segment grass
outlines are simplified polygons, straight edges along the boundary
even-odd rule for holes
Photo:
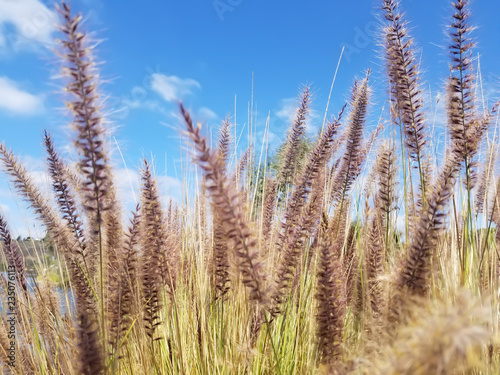
[[[53,197],[43,196],[15,154],[0,144],[0,161],[16,190],[48,231],[43,246],[34,246],[30,256],[12,239],[6,217],[0,216],[2,261],[8,273],[1,276],[0,368],[3,373],[24,374],[444,374],[492,374],[500,372],[498,294],[500,230],[500,181],[495,173],[496,146],[485,141],[498,127],[497,103],[481,112],[473,93],[481,83],[474,75],[468,1],[456,0],[451,3],[450,40],[450,73],[447,79],[447,148],[442,151],[442,163],[432,164],[430,141],[432,115],[426,113],[412,39],[397,1],[382,0],[381,12],[385,17],[382,33],[390,115],[370,134],[366,133],[367,113],[372,104],[369,71],[352,85],[350,100],[325,124],[315,139],[304,138],[312,95],[308,86],[301,91],[296,116],[276,157],[250,146],[246,151],[236,150],[230,118],[223,121],[215,148],[210,147],[204,129],[181,104],[180,109],[200,183],[193,194],[185,193],[184,203],[162,206],[152,164],[144,159],[141,170],[140,204],[129,214],[130,222],[122,223],[122,206],[115,189],[107,145],[108,132],[101,108],[98,76],[91,43],[80,19],[65,2],[60,5],[60,53],[74,144],[79,159],[74,165],[59,155],[50,135],[45,133],[48,171],[52,181]],[[39,276],[27,283],[27,261]],[[67,280],[63,289],[56,280]]]

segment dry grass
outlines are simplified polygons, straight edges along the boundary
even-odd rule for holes
[[[2,259],[10,273],[1,277],[0,371],[17,374],[407,374],[491,374],[500,372],[498,293],[500,269],[498,254],[500,239],[500,181],[495,174],[498,147],[486,147],[483,141],[498,123],[497,104],[481,113],[472,94],[479,83],[473,76],[468,1],[454,0],[450,24],[450,74],[447,85],[448,131],[450,142],[439,165],[430,165],[429,129],[416,55],[404,16],[395,0],[384,0],[380,10],[385,16],[383,36],[391,117],[368,136],[365,127],[371,102],[369,74],[354,83],[350,101],[323,128],[304,160],[300,158],[311,97],[309,86],[303,90],[276,168],[265,166],[252,145],[236,159],[229,118],[222,123],[216,148],[211,148],[202,128],[181,105],[187,138],[193,146],[192,161],[199,166],[202,183],[183,205],[163,207],[151,163],[144,159],[141,171],[141,203],[131,212],[129,225],[121,222],[123,208],[113,185],[113,171],[106,148],[107,128],[103,117],[93,51],[80,20],[64,2],[60,8],[61,52],[74,145],[79,157],[76,170],[58,154],[49,134],[45,133],[48,166],[54,197],[43,196],[16,155],[0,144],[0,159],[15,188],[43,224],[58,253],[60,279],[69,279],[70,286],[60,289],[43,276],[28,284],[23,254],[10,234],[6,217],[0,216]],[[16,338],[9,337],[9,311],[15,313]],[[392,137],[378,139],[385,126]],[[396,223],[405,220],[405,235]],[[359,178],[365,168],[370,170],[366,179]],[[15,368],[9,365],[15,351]],[[39,269],[45,267],[40,255]]]

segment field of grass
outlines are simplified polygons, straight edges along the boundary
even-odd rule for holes
[[[302,90],[293,122],[275,157],[252,145],[246,150],[235,150],[231,121],[222,122],[216,143],[206,138],[206,130],[181,104],[179,109],[200,183],[181,203],[164,205],[150,161],[144,159],[141,170],[140,202],[125,224],[107,148],[109,134],[101,107],[101,96],[92,45],[78,15],[64,2],[60,7],[61,55],[67,105],[72,114],[71,130],[77,163],[62,159],[49,133],[45,133],[46,163],[53,187],[53,197],[45,196],[30,178],[27,169],[6,145],[0,144],[0,166],[47,231],[47,239],[21,251],[25,244],[12,240],[7,217],[0,216],[1,261],[8,272],[0,275],[0,372],[7,374],[391,374],[496,374],[500,372],[499,316],[500,179],[497,173],[498,106],[475,97],[481,81],[476,79],[468,0],[454,0],[450,7],[450,72],[446,79],[447,145],[435,159],[430,127],[433,122],[420,87],[420,70],[404,15],[396,0],[380,0],[384,26],[381,34],[391,117],[383,120],[373,132],[366,131],[367,111],[372,102],[369,70],[353,84],[349,102],[324,124],[316,139],[305,139],[305,127],[312,99],[309,86]],[[31,281],[27,265],[38,275]]]

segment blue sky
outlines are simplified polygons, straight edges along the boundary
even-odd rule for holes
[[[101,42],[97,50],[103,80],[102,91],[107,97],[107,109],[114,128],[113,149],[118,144],[129,170],[136,170],[142,157],[155,158],[159,179],[164,193],[180,200],[181,157],[184,148],[180,139],[177,100],[183,100],[197,118],[215,130],[226,115],[236,116],[237,132],[247,129],[253,77],[254,119],[257,129],[257,141],[261,140],[266,119],[269,113],[271,147],[277,146],[284,138],[299,90],[305,84],[311,84],[313,92],[312,118],[307,127],[312,135],[321,124],[333,75],[343,45],[345,49],[333,91],[329,114],[335,114],[347,97],[354,77],[363,75],[367,67],[372,69],[371,81],[374,92],[370,126],[374,125],[380,115],[386,98],[386,84],[377,38],[380,28],[378,1],[370,0],[343,1],[225,0],[150,0],[146,2],[75,0],[71,4],[86,17],[85,27]],[[68,128],[61,95],[62,82],[57,79],[58,64],[54,57],[55,20],[54,3],[43,0],[0,0],[0,139],[26,162],[36,180],[43,188],[47,180],[43,168],[42,129],[49,129],[62,154],[69,157],[71,133]],[[448,67],[446,26],[449,22],[451,9],[450,1],[408,0],[402,2],[420,55],[427,102],[433,102],[442,90]],[[472,2],[472,23],[478,27],[475,34],[486,96],[498,97],[500,62],[500,2],[496,0],[476,0]],[[10,221],[14,233],[26,235],[28,231],[24,214],[7,183],[7,178],[3,173],[0,177],[0,208]],[[134,203],[130,185],[137,187],[137,173],[126,170],[118,152],[113,152],[118,185],[127,204]]]

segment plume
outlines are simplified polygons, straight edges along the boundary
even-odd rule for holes
[[[230,136],[231,124],[228,117],[223,122],[219,132],[218,147],[221,160],[221,165],[223,169],[224,174],[228,163],[230,150],[229,151],[231,137]]]
[[[492,216],[491,214],[492,219],[496,224],[497,228],[496,229],[496,236],[497,248],[500,248],[500,176],[497,181],[496,188],[496,194],[494,198],[493,206],[492,211]]]
[[[360,274],[359,270],[360,262],[357,245],[357,233],[356,226],[352,224],[346,226],[347,218],[348,218],[350,202],[348,201],[344,207],[338,206],[336,214],[340,219],[336,220],[336,216],[332,218],[332,230],[336,231],[330,234],[334,238],[338,237],[345,241],[344,251],[342,259],[342,264],[346,282],[346,293],[347,303],[350,304],[358,298],[360,291],[358,287]]]
[[[277,271],[275,288],[272,297],[273,306],[271,309],[272,319],[281,312],[280,306],[284,303],[286,296],[290,295],[290,286],[294,290],[293,286],[297,284],[300,276],[299,262],[304,251],[307,241],[314,236],[321,217],[321,213],[323,204],[323,194],[325,185],[324,176],[324,170],[322,167],[314,181],[310,200],[302,209],[296,224],[288,234],[279,266]]]
[[[318,257],[317,276],[316,299],[318,304],[317,321],[318,348],[320,361],[325,364],[333,363],[339,360],[341,353],[344,321],[344,317],[346,309],[346,293],[345,288],[346,282],[340,257],[343,243],[343,237],[332,238],[331,233],[337,232],[328,227],[328,220],[323,220],[319,235],[319,252]]]
[[[165,265],[165,253],[164,220],[160,202],[157,191],[156,182],[152,176],[149,164],[145,159],[144,165],[141,171],[142,187],[143,221],[144,231],[143,240],[142,289],[144,301],[144,319],[146,323],[146,331],[151,340],[155,339],[155,332],[160,322],[159,312],[162,305],[161,287],[164,276],[162,272]]]
[[[215,207],[213,207],[213,238],[212,272],[213,274],[213,284],[215,289],[215,293],[214,297],[216,300],[224,297],[229,290],[229,253],[229,249],[227,243],[228,239],[225,232],[224,224]]]
[[[393,147],[388,142],[384,142],[379,149],[376,170],[378,172],[379,182],[379,188],[375,200],[375,205],[381,212],[384,222],[385,230],[389,224],[389,218],[391,213],[396,207],[397,202],[396,189],[396,156]]]
[[[15,269],[15,276],[23,291],[27,293],[27,283],[25,273],[25,265],[24,258],[19,247],[16,242],[13,241],[6,221],[0,213],[0,239],[2,240],[3,244],[2,248],[6,259],[9,270]]]
[[[75,244],[72,248],[75,254],[83,265],[86,272],[90,274],[87,259],[88,245],[85,237],[85,233],[80,213],[79,213],[75,198],[70,188],[66,178],[66,165],[60,158],[56,151],[49,133],[45,131],[44,135],[46,148],[48,156],[47,157],[48,170],[52,181],[52,186],[63,219],[69,229],[69,233],[74,237]]]
[[[344,105],[336,119],[330,122],[319,138],[314,148],[308,156],[308,161],[305,168],[293,189],[292,194],[287,204],[285,211],[284,219],[280,224],[280,229],[278,234],[277,247],[277,251],[281,252],[285,245],[285,241],[289,233],[296,226],[299,215],[309,196],[313,182],[316,178],[322,169],[328,162],[332,155],[332,145],[339,128],[341,119],[344,112],[345,107]]]
[[[239,187],[239,183],[242,176],[244,176],[245,171],[247,168],[251,154],[252,147],[250,146],[249,146],[240,158],[234,176],[234,184]]]
[[[310,91],[310,87],[306,85],[301,94],[299,107],[296,112],[295,119],[290,129],[284,146],[284,150],[279,176],[279,185],[290,182],[296,166],[299,146],[305,133],[305,123],[309,108],[311,96]]]
[[[267,244],[270,238],[272,233],[273,221],[275,209],[275,205],[277,189],[277,184],[275,178],[269,177],[266,181],[266,186],[263,207],[262,232],[262,243]]]
[[[6,148],[4,144],[0,144],[0,159],[2,160],[6,173],[10,176],[16,190],[29,204],[37,216],[44,224],[54,238],[55,239],[66,234],[66,231],[61,224],[51,205],[46,197],[42,195],[25,168],[14,154]],[[71,246],[65,248],[67,251]]]
[[[137,274],[137,249],[140,239],[140,205],[138,204],[133,212],[125,241],[123,254],[124,258],[123,262],[119,262],[114,271],[117,273],[113,276],[117,279],[110,294],[110,304],[109,325],[110,337],[109,341],[111,348],[111,355],[119,356],[120,352],[120,346],[125,336],[127,329],[131,326],[133,308],[138,296],[138,291],[136,290]]]
[[[197,152],[196,162],[200,165],[207,183],[207,188],[211,196],[213,204],[223,222],[223,227],[234,248],[237,261],[238,268],[242,276],[242,281],[249,291],[250,299],[265,307],[268,302],[268,292],[265,286],[266,277],[260,255],[257,249],[257,240],[247,221],[242,200],[237,191],[231,187],[231,180],[221,173],[220,160],[216,153],[207,146],[206,139],[200,135],[200,126],[195,127],[189,114],[181,104],[180,110],[186,125],[188,135],[193,142]]]
[[[213,283],[215,291],[214,297],[216,300],[224,297],[229,290],[229,250],[227,244],[228,240],[223,227],[223,222],[218,214],[216,209],[212,206],[213,218],[213,248],[212,261],[211,265],[212,271]],[[218,151],[220,159],[221,174],[226,174],[227,165],[229,158],[230,130],[231,124],[228,117],[223,123],[219,132]],[[235,177],[240,176],[244,173],[249,155],[247,150],[241,158]]]
[[[496,159],[498,152],[498,146],[494,145],[487,151],[487,157],[483,164],[478,187],[476,194],[476,213],[483,213],[485,201],[488,201],[489,195],[490,197],[489,190],[494,175],[493,171]],[[497,141],[495,139],[493,142]]]
[[[382,221],[378,216],[376,212],[369,222],[368,235],[368,241],[367,268],[366,266],[368,285],[369,297],[372,314],[377,324],[380,324],[383,311],[384,302],[383,297],[383,289],[378,278],[383,274],[384,260],[384,237],[381,232],[381,225]]]
[[[345,151],[339,167],[335,170],[335,174],[333,177],[331,197],[334,203],[342,202],[348,193],[353,183],[359,174],[362,162],[361,155],[363,130],[365,125],[366,120],[367,108],[369,100],[369,89],[368,84],[369,72],[368,70],[366,78],[359,83],[356,81],[353,87],[351,98],[351,110],[347,132],[347,143]]]
[[[70,99],[67,103],[68,108],[72,111],[73,117],[72,126],[76,133],[75,146],[80,156],[79,167],[83,177],[84,190],[84,207],[98,226],[101,222],[103,213],[107,210],[106,198],[111,182],[107,162],[107,158],[104,148],[104,121],[99,104],[100,98],[98,92],[98,75],[96,71],[96,64],[92,55],[93,46],[89,44],[88,35],[82,31],[82,15],[72,15],[70,6],[63,2],[59,12],[63,20],[60,29],[65,38],[61,40],[63,51],[62,55],[65,62],[63,73],[67,78],[66,92],[70,94]]]
[[[438,235],[440,230],[444,229],[447,203],[451,196],[459,168],[460,163],[458,153],[452,153],[448,158],[438,178],[438,181],[430,197],[426,211],[421,214],[412,237],[408,251],[401,269],[398,275],[398,290],[408,290],[411,294],[424,295],[427,293],[430,261]]]
[[[383,347],[374,362],[368,360],[364,363],[370,363],[369,374],[395,374],[414,375],[435,374],[439,375],[482,372],[484,357],[482,353],[484,347],[491,342],[492,336],[490,310],[484,302],[475,297],[469,292],[464,291],[450,295],[446,300],[440,299],[436,301],[415,301],[412,315],[407,324],[399,330],[397,340],[391,341],[389,345]]]
[[[396,288],[394,299],[391,303],[391,321],[398,321],[399,311],[403,305],[404,295],[408,293],[419,296],[427,295],[430,270],[430,261],[435,249],[437,239],[441,231],[445,228],[446,208],[449,200],[466,151],[468,147],[477,145],[481,142],[493,116],[498,111],[498,102],[478,122],[474,127],[474,138],[468,142],[461,134],[457,133],[446,154],[446,160],[437,179],[429,198],[427,207],[420,213],[407,252],[397,273]]]
[[[75,292],[78,339],[79,363],[81,374],[99,374],[104,367],[96,319],[97,313],[91,285],[89,283],[89,276],[85,274],[83,265],[74,255],[76,241],[70,239],[68,232],[54,212],[48,201],[40,192],[29,176],[26,170],[13,153],[7,150],[4,145],[0,145],[0,154],[6,170],[13,180],[16,189],[29,203],[38,218],[45,226],[49,234],[62,249],[70,270],[71,278]]]
[[[475,45],[471,40],[470,35],[473,29],[469,24],[470,13],[468,9],[469,0],[458,0],[453,2],[454,11],[450,34],[451,43],[449,47],[451,60],[450,73],[447,84],[447,98],[448,128],[452,142],[462,142],[461,147],[466,176],[464,183],[469,191],[474,187],[476,181],[475,162],[475,157],[479,143],[475,137],[476,129],[481,121],[478,117],[475,102],[474,89],[475,79],[472,64],[472,49]]]
[[[414,40],[408,35],[407,24],[396,0],[384,0],[382,8],[385,12],[385,17],[389,24],[384,28],[385,40],[385,56],[391,97],[394,108],[393,114],[404,130],[405,144],[410,158],[416,162],[419,171],[421,196],[425,199],[428,171],[425,149],[427,141],[427,127],[423,109],[422,91],[420,87],[420,75],[412,45]]]

